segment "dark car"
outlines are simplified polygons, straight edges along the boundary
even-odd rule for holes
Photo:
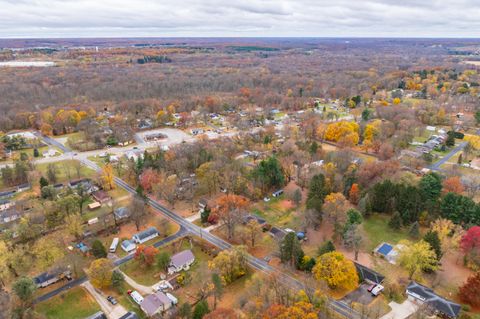
[[[112,305],[116,305],[118,303],[116,299],[112,296],[108,296],[107,299]]]

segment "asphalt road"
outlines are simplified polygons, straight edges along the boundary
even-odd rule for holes
[[[428,168],[432,170],[440,170],[440,166],[444,164],[452,157],[458,152],[463,150],[467,144],[467,142],[462,142],[461,144],[457,146],[444,156],[443,158],[436,162],[430,165]]]

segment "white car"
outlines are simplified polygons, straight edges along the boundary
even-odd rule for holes
[[[374,296],[378,296],[380,293],[384,288],[382,285],[377,285],[372,289],[371,294]]]
[[[264,197],[263,201],[264,199],[264,202],[269,202],[270,200],[270,198],[268,197]]]

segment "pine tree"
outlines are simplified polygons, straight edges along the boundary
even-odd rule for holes
[[[397,212],[395,212],[392,217],[388,223],[389,227],[395,230],[399,230],[402,226],[402,222],[400,214]]]
[[[409,235],[413,238],[418,239],[420,235],[419,228],[419,223],[417,222],[413,222],[411,226],[409,231]]]
[[[441,242],[439,238],[438,233],[435,231],[430,231],[425,234],[424,238],[424,241],[428,243],[434,251],[439,262],[443,255],[443,253],[441,247]]]
[[[93,255],[97,258],[104,258],[107,256],[107,252],[106,249],[100,240],[96,239],[92,244],[92,248],[91,250]]]
[[[334,245],[332,241],[331,240],[327,240],[329,241],[325,241],[318,249],[318,252],[317,252],[319,256],[320,256],[327,253],[332,252],[336,250]]]

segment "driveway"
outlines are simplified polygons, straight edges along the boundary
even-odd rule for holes
[[[345,303],[350,304],[353,302],[359,303],[365,305],[369,305],[374,299],[374,298],[370,292],[368,292],[369,284],[361,284],[358,288],[348,294],[344,297],[342,299]]]
[[[381,319],[404,319],[408,317],[412,314],[416,312],[419,306],[412,301],[408,299],[401,304],[399,304],[393,301],[389,303],[389,307],[390,306],[392,310],[388,313],[380,318]]]
[[[81,285],[95,298],[95,299],[100,306],[102,310],[109,319],[118,319],[128,312],[122,305],[118,304],[114,306],[110,302],[106,300],[106,296],[104,296],[97,290],[93,287],[89,281],[86,282]]]

